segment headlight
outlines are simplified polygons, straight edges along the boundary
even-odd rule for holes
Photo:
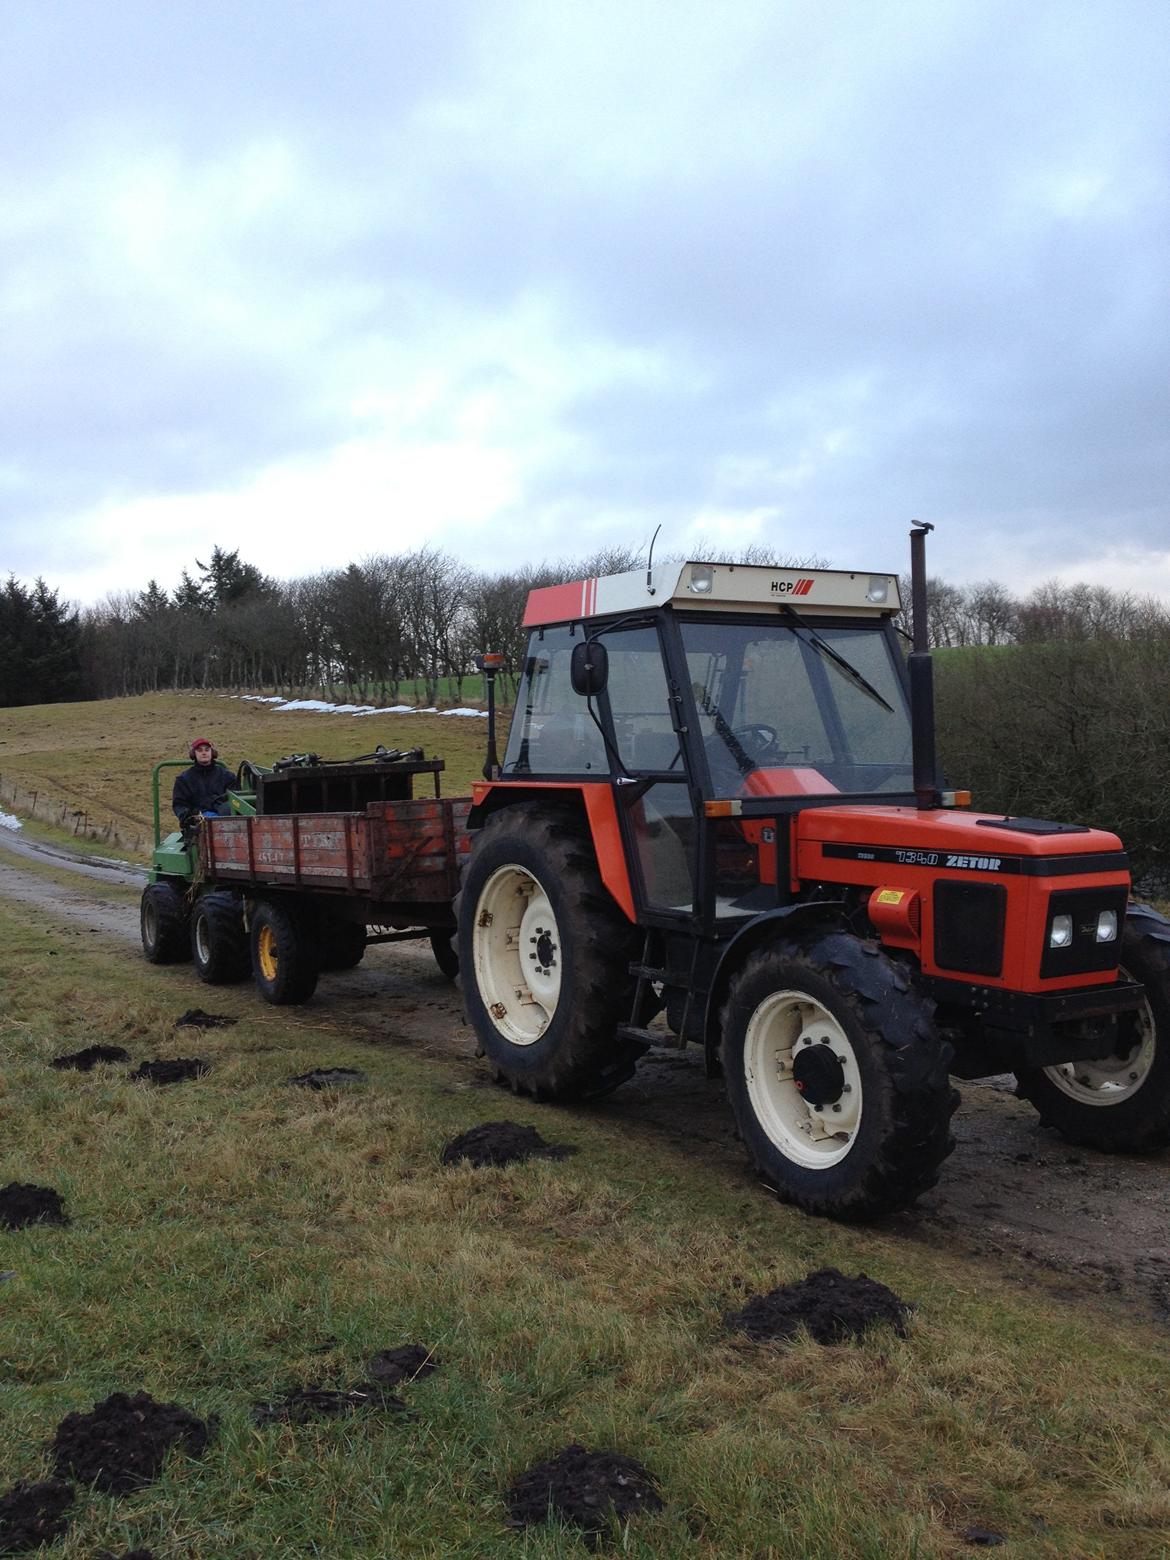
[[[689,589],[695,594],[709,594],[713,591],[714,579],[714,570],[708,566],[699,565],[692,567]]]
[[[1069,946],[1072,942],[1073,928],[1073,917],[1068,914],[1059,914],[1053,917],[1050,929],[1049,946],[1053,948],[1061,948]]]
[[[1117,936],[1117,913],[1111,909],[1100,913],[1098,917],[1096,929],[1096,943],[1104,943],[1114,941]]]
[[[867,601],[876,604],[885,604],[889,597],[889,577],[870,576],[867,592]]]

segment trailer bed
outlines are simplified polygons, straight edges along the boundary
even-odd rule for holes
[[[357,895],[369,901],[394,904],[450,902],[457,891],[461,865],[470,848],[467,820],[471,798],[438,798],[372,801],[360,812],[299,812],[209,819],[201,831],[200,860],[204,876],[227,885],[289,888]]]

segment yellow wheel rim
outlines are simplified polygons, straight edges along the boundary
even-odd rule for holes
[[[257,953],[260,970],[264,980],[271,982],[276,978],[278,962],[277,940],[273,929],[266,925],[260,928],[257,945]]]

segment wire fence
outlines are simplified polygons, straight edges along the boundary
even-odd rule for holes
[[[111,816],[73,805],[69,800],[42,790],[32,789],[0,774],[0,810],[48,824],[74,836],[141,854],[147,841],[146,832],[135,825],[117,821]]]

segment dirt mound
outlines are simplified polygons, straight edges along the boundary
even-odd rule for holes
[[[368,1368],[371,1380],[384,1388],[423,1378],[439,1368],[439,1363],[432,1351],[420,1344],[409,1344],[379,1352],[369,1360]]]
[[[1007,1542],[1004,1535],[994,1531],[978,1527],[972,1527],[965,1530],[959,1535],[964,1542],[975,1547],[997,1547]]]
[[[639,1511],[661,1509],[663,1504],[652,1475],[635,1460],[615,1452],[591,1452],[574,1443],[551,1459],[537,1464],[518,1477],[509,1490],[506,1499],[512,1526],[523,1527],[548,1520],[550,1508],[565,1521],[581,1529],[592,1548],[617,1518],[620,1523]]]
[[[121,1047],[97,1044],[70,1054],[64,1054],[54,1058],[50,1064],[54,1069],[73,1069],[86,1072],[92,1070],[97,1063],[126,1062],[130,1060],[129,1053]]]
[[[0,1228],[14,1230],[34,1224],[67,1225],[70,1221],[64,1209],[60,1195],[53,1189],[34,1185],[11,1182],[0,1189]]]
[[[343,1068],[319,1068],[289,1078],[288,1082],[293,1085],[319,1091],[320,1090],[367,1082],[367,1075],[357,1069]]]
[[[252,1404],[252,1420],[258,1425],[277,1423],[303,1425],[319,1418],[339,1418],[366,1406],[398,1412],[408,1412],[406,1402],[382,1389],[378,1383],[362,1383],[352,1389],[332,1389],[313,1384],[290,1389],[277,1399]]]
[[[233,1026],[238,1023],[238,1018],[230,1016],[210,1014],[199,1008],[187,1010],[174,1021],[174,1027],[189,1026],[207,1029]]]
[[[906,1318],[913,1308],[884,1285],[862,1274],[850,1279],[834,1268],[823,1268],[797,1282],[750,1299],[742,1311],[725,1314],[725,1325],[758,1341],[792,1338],[802,1326],[821,1344],[831,1344],[861,1337],[874,1323],[889,1322],[900,1336],[906,1335]]]
[[[210,1071],[210,1064],[206,1059],[192,1058],[179,1058],[172,1060],[158,1059],[142,1063],[130,1076],[132,1081],[147,1081],[157,1085],[168,1085],[202,1076]]]
[[[574,1146],[547,1144],[535,1128],[507,1121],[485,1123],[461,1134],[450,1141],[443,1150],[442,1163],[450,1165],[466,1160],[476,1167],[501,1166],[521,1162],[533,1157],[561,1159],[577,1151]]]
[[[64,1533],[69,1519],[63,1514],[74,1502],[74,1488],[60,1479],[31,1484],[18,1482],[0,1498],[0,1554],[12,1554],[31,1549],[54,1541]]]
[[[87,1412],[71,1412],[58,1425],[50,1448],[57,1473],[70,1475],[107,1493],[121,1494],[147,1485],[159,1476],[168,1452],[174,1447],[195,1458],[206,1450],[215,1434],[216,1421],[205,1422],[176,1404],[157,1402],[146,1392],[133,1394],[114,1393]]]
[[[149,1549],[143,1548],[125,1552],[122,1556],[115,1556],[111,1551],[102,1551],[94,1556],[94,1560],[154,1560],[153,1552]]]

